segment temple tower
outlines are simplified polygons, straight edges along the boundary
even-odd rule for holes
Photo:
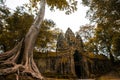
[[[68,28],[65,34],[65,37],[70,50],[74,51],[76,40],[75,35],[70,28]]]
[[[84,47],[83,42],[80,35],[78,33],[76,36],[76,51],[77,49],[80,53],[84,52]]]
[[[61,52],[59,51],[65,51],[68,47],[68,45],[64,36],[63,33],[60,33],[57,40],[57,51]]]

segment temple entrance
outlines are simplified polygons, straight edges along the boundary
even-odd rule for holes
[[[75,69],[75,72],[78,78],[81,78],[82,74],[82,69],[81,64],[80,60],[81,62],[81,57],[82,57],[78,51],[76,49],[75,52],[73,56],[74,56]]]

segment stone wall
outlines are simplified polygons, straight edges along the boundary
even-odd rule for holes
[[[72,78],[70,77],[74,78],[73,77],[75,78],[76,77],[74,69],[74,61],[71,60],[73,60],[73,56],[69,55],[66,53],[60,53],[57,55],[55,54],[57,53],[51,53],[53,54],[49,53],[46,53],[50,55],[36,53],[37,54],[39,54],[39,58],[35,58],[35,61],[40,71],[44,76],[49,77],[51,77],[64,78],[62,77],[67,78]],[[40,56],[41,54],[42,56],[42,57]],[[57,56],[53,56],[54,55],[55,55]],[[44,58],[43,56],[44,55]]]
[[[57,53],[55,52],[51,54],[51,53],[38,54],[40,55],[39,58],[35,59],[35,60],[40,71],[44,76],[49,77],[64,78],[85,78],[83,79],[88,78],[93,78],[101,75],[102,74],[107,72],[110,71],[111,67],[109,66],[111,66],[110,62],[107,58],[101,59],[95,58],[91,58],[80,53],[75,51],[76,52],[72,55],[71,55],[67,53]],[[44,54],[44,58],[43,56]],[[47,54],[49,55],[46,55]],[[59,55],[56,55],[57,54]]]
[[[106,57],[103,55],[96,55],[92,53],[85,52],[84,49],[83,43],[81,38],[80,35],[77,34],[76,37],[70,28],[68,28],[68,29],[65,34],[65,35],[61,33],[58,37],[57,43],[57,47],[56,52],[42,53],[35,53],[38,54],[35,58],[35,60],[40,71],[44,76],[48,77],[65,78],[93,78],[102,74],[110,70],[111,66],[110,62],[107,57]]]

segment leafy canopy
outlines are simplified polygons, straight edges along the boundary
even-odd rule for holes
[[[4,27],[1,23],[0,36],[0,45],[4,45],[5,49],[6,50],[4,51],[9,50],[15,45],[23,38],[25,37],[25,35],[27,32],[29,28],[32,24],[34,20],[34,15],[31,15],[26,12],[25,11],[23,7],[19,7],[14,11],[16,12],[10,13],[9,12],[9,16],[5,17],[7,18],[3,20],[7,23],[6,24]],[[45,48],[49,42],[50,45],[51,44],[53,43],[54,39],[56,39],[57,34],[54,31],[55,27],[55,23],[51,20],[49,20],[45,19],[42,23],[40,31],[40,34],[38,36],[37,44],[36,46],[40,48]]]
[[[87,13],[87,17],[89,18],[91,22],[93,22],[97,23],[97,25],[95,31],[95,35],[94,35],[96,39],[97,43],[99,49],[97,49],[101,51],[99,52],[106,53],[107,53],[111,55],[111,54],[115,54],[117,53],[112,50],[116,50],[114,49],[118,50],[117,47],[119,47],[114,45],[117,43],[119,43],[119,39],[120,29],[119,25],[120,26],[120,1],[118,0],[82,0],[84,5],[90,7]]]
[[[53,10],[57,9],[63,11],[65,11],[66,14],[71,14],[71,13],[76,11],[77,9],[77,0],[46,0],[46,3],[50,9],[50,10],[54,11]],[[31,2],[29,4],[25,4],[29,9],[30,10],[34,8],[34,11],[37,11],[38,7],[38,5],[37,4],[41,1],[39,0],[28,0]]]

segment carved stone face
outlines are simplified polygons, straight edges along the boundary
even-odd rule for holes
[[[75,35],[70,28],[68,28],[65,34],[65,37],[69,46],[74,46],[75,44]]]
[[[70,28],[68,28],[65,34],[65,37],[63,33],[60,33],[58,37],[57,44],[57,49],[58,51],[63,50],[61,51],[68,49],[72,50],[76,50],[76,49],[80,51],[81,53],[83,50],[83,45],[81,37],[78,35],[75,37],[75,35]]]

